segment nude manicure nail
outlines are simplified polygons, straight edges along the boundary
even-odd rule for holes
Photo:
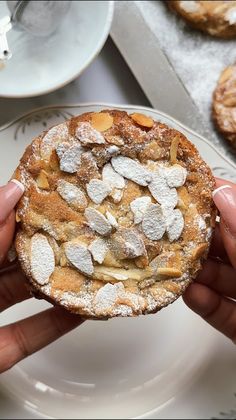
[[[236,216],[235,218],[236,212],[236,187],[235,189],[231,187],[232,186],[226,184],[214,190],[213,195],[213,199],[216,205],[220,212],[221,217],[223,218],[225,223],[232,232],[236,233]]]

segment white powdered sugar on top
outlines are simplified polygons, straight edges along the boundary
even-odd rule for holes
[[[148,206],[151,202],[151,198],[148,196],[142,196],[132,201],[130,204],[131,209],[134,215],[134,224],[138,224],[142,222],[144,215]]]
[[[99,239],[96,239],[90,244],[88,248],[92,255],[94,260],[100,264],[102,264],[105,258],[106,254],[108,250],[107,242],[103,239],[101,238],[97,238]]]
[[[81,154],[83,153],[84,149],[80,144],[75,144],[70,147],[63,153],[62,152],[61,148],[59,148],[59,154],[61,154],[61,158],[59,155],[60,161],[60,169],[65,172],[71,173],[75,173],[77,170],[79,166],[81,159]]]
[[[118,227],[118,223],[115,217],[108,211],[106,211],[106,217],[109,222],[113,228],[114,227],[116,230]]]
[[[141,163],[130,158],[123,156],[116,156],[111,159],[111,161],[112,165],[116,172],[117,172],[124,177],[131,180],[139,185],[143,186],[147,186],[150,181],[151,183],[152,177],[152,176],[149,171],[140,164]]]
[[[94,144],[104,144],[105,140],[102,134],[98,131],[93,128],[90,123],[86,122],[82,122],[80,123],[79,123],[77,128],[76,131],[76,136],[81,143],[85,145]]]
[[[109,283],[99,289],[94,299],[94,305],[96,314],[97,313],[106,313],[106,311],[111,311],[115,305],[117,300],[118,300],[120,294],[124,294],[125,293],[125,289],[123,283],[119,283],[113,284],[109,284]]]
[[[236,24],[236,7],[232,8],[231,8],[226,12],[225,17],[225,19],[231,24],[229,25],[233,25]]]
[[[184,185],[187,175],[187,170],[180,165],[177,164],[169,167],[163,168],[162,172],[161,172],[165,178],[169,187],[171,188],[175,187],[176,188]]]
[[[55,149],[55,146],[60,143],[69,139],[69,136],[68,125],[65,121],[65,123],[60,124],[50,129],[45,135],[42,140],[41,145],[41,154],[43,159],[48,160],[50,157],[52,150]]]
[[[103,236],[109,235],[112,231],[112,227],[108,220],[106,219],[104,215],[97,210],[91,207],[87,207],[85,211],[85,216],[91,229]]]
[[[195,13],[199,11],[200,10],[200,6],[197,1],[187,0],[188,1],[184,0],[179,2],[179,6],[186,12],[189,13]]]
[[[206,223],[203,217],[200,214],[196,216],[196,221],[198,226],[201,231],[205,231],[207,227],[206,224]]]
[[[165,232],[166,227],[166,223],[162,210],[161,206],[157,204],[149,204],[143,218],[142,224],[142,228],[144,233],[146,237],[152,240],[157,240],[161,239]]]
[[[153,174],[152,182],[148,185],[149,191],[150,191],[152,195],[158,203],[166,207],[173,208],[177,205],[178,200],[178,196],[177,192],[175,188],[170,188],[165,178],[162,176],[161,171],[157,170]]]
[[[111,187],[105,182],[101,180],[97,179],[92,179],[86,186],[87,191],[88,195],[92,201],[96,204],[101,204],[105,198],[109,195],[111,191]]]
[[[36,233],[31,239],[31,252],[30,256],[31,268],[31,273],[33,278],[38,284],[43,285],[48,284],[49,278],[53,272],[55,268],[55,262],[54,253],[46,237],[42,234]]]
[[[182,214],[180,210],[178,209],[174,209],[169,215],[168,219],[166,220],[167,224],[167,228],[166,229],[169,240],[171,242],[178,240],[182,233],[184,226],[184,219]]]
[[[123,189],[125,186],[125,181],[123,177],[115,171],[110,163],[105,164],[102,171],[102,177],[105,182],[110,185],[111,188]]]
[[[84,274],[88,275],[92,275],[94,271],[93,263],[92,260],[91,255],[86,245],[78,243],[79,242],[69,242],[65,244],[65,252],[66,256],[71,263],[81,272]]]
[[[88,203],[86,197],[84,193],[81,189],[74,185],[62,179],[59,179],[57,185],[57,190],[61,197],[70,205],[71,205],[77,209],[84,209],[86,208]]]

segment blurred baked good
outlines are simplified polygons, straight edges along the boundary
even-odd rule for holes
[[[211,1],[182,1],[168,0],[167,2],[171,10],[176,12],[194,27],[208,33],[213,36],[225,38],[228,38],[236,36],[236,1],[219,1],[215,0]]]

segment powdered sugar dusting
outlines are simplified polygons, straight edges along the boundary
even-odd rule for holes
[[[188,1],[184,0],[186,1],[180,1],[179,5],[185,12],[190,13],[194,13],[199,11],[200,7],[200,6],[197,1],[193,1],[189,0]]]
[[[68,259],[77,269],[83,273],[88,275],[92,275],[94,270],[91,256],[89,251],[85,245],[79,243],[73,242],[69,243],[68,241],[65,246],[65,253]]]
[[[87,191],[88,195],[92,201],[96,204],[101,204],[106,197],[110,194],[111,190],[110,185],[105,182],[101,180],[97,179],[92,179],[86,186]]]
[[[179,237],[180,237],[184,227],[184,219],[182,214],[180,210],[178,209],[176,209],[172,211],[167,220],[167,227],[166,229],[169,240],[172,242],[179,239]]]
[[[169,187],[171,188],[175,187],[176,188],[184,185],[187,175],[187,170],[181,166],[177,164],[172,166],[171,166],[163,170],[163,174],[166,180]]]
[[[43,234],[36,233],[31,240],[31,254],[30,258],[31,264],[31,274],[35,281],[41,285],[43,285],[49,282],[49,278],[53,272],[55,268],[55,264],[54,253],[51,247],[48,242],[47,238]]]
[[[62,179],[58,181],[57,191],[66,202],[73,207],[78,210],[84,210],[87,206],[88,202],[86,197],[82,190],[74,185]]]
[[[108,250],[107,242],[103,239],[101,238],[97,238],[99,239],[96,239],[90,244],[88,248],[92,255],[94,260],[100,264],[102,264],[105,258],[105,256]]]
[[[173,208],[177,205],[178,199],[178,197],[177,192],[175,188],[170,188],[165,178],[164,178],[159,170],[158,170],[153,173],[153,176],[152,181],[148,186],[149,190],[154,198],[156,199],[158,203],[166,207]]]
[[[86,145],[97,144],[104,144],[105,140],[102,134],[93,128],[90,123],[86,122],[82,122],[81,124],[80,122],[76,130],[76,136],[82,144]]]
[[[114,170],[110,163],[106,163],[108,164],[104,165],[102,172],[103,181],[110,185],[111,188],[123,189],[125,186],[125,181],[123,177]]]
[[[56,145],[60,143],[69,139],[69,136],[68,125],[65,121],[64,123],[58,125],[50,129],[43,138],[41,144],[41,154],[43,159],[48,160],[50,157],[52,150],[55,149]]]
[[[148,206],[151,202],[151,198],[148,196],[142,196],[132,201],[130,204],[131,209],[134,215],[134,224],[138,224],[142,222],[145,212]]]
[[[111,233],[112,228],[110,224],[103,214],[101,213],[97,210],[91,207],[88,207],[85,211],[85,216],[91,229],[103,236],[105,236]]]
[[[75,173],[77,170],[79,166],[81,159],[81,155],[84,150],[79,144],[75,144],[70,147],[63,153],[62,152],[60,148],[60,150],[61,158],[59,155],[60,161],[60,169],[65,172],[71,173]]]
[[[144,215],[142,223],[142,227],[143,231],[147,238],[151,239],[152,240],[157,240],[161,239],[164,234],[166,227],[165,219],[161,208],[162,207],[157,204],[150,204],[147,208],[147,209]]]
[[[145,186],[150,182],[152,178],[151,175],[148,170],[143,167],[140,163],[130,158],[123,156],[116,156],[118,157],[113,157],[111,161],[112,165],[116,172],[117,172],[124,177],[131,180],[139,185],[144,186]]]
[[[225,17],[225,19],[231,24],[229,25],[233,25],[236,24],[236,9],[235,7],[230,9],[226,12]]]

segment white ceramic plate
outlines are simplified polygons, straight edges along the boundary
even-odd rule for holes
[[[235,347],[225,338],[215,331],[194,314],[180,300],[158,314],[134,319],[118,319],[107,321],[88,321],[84,325],[57,342],[22,362],[0,378],[0,394],[1,418],[72,418],[76,419],[89,418],[192,418],[235,418],[236,364]],[[6,182],[13,171],[25,147],[36,134],[70,116],[90,111],[95,111],[105,108],[115,108],[133,112],[143,112],[183,132],[198,148],[202,156],[211,166],[216,174],[234,180],[236,173],[236,166],[222,155],[203,138],[167,115],[151,109],[132,106],[124,106],[85,104],[86,105],[52,107],[35,110],[0,129],[0,183]],[[33,300],[15,306],[1,315],[1,325],[32,314],[48,306],[45,302]]]
[[[5,97],[27,97],[39,95],[53,91],[65,85],[74,79],[87,67],[100,51],[106,40],[111,26],[114,6],[113,1],[72,1],[70,9],[68,13],[57,31],[48,38],[34,37],[26,33],[15,30],[10,31],[8,37],[10,47],[13,53],[13,56],[4,66],[0,65],[0,96]],[[5,1],[0,1],[0,17],[9,14]]]

